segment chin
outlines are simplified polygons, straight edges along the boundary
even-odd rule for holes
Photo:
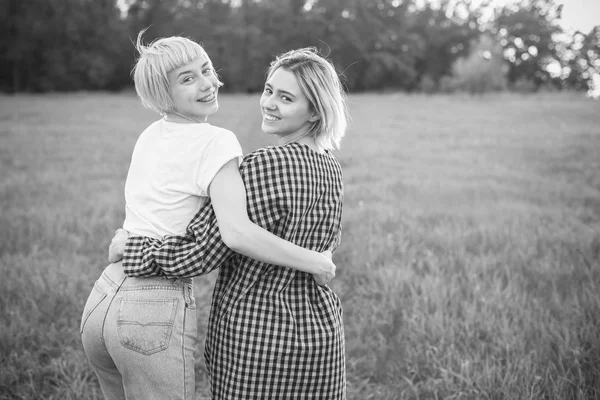
[[[210,114],[211,115],[217,112],[219,108],[219,106],[217,102],[215,102],[215,104],[211,108],[209,112]]]
[[[270,126],[269,126],[264,123],[261,124],[261,128],[263,132],[263,133],[268,134],[272,134],[272,130]]]

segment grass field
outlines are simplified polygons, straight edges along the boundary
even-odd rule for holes
[[[348,399],[600,399],[600,103],[570,94],[526,96],[498,95],[484,97],[384,95],[351,95],[353,125],[338,155],[345,173],[344,236],[335,258],[339,274],[331,284],[343,302],[347,348]],[[107,245],[124,218],[123,187],[132,148],[139,133],[156,116],[140,107],[132,94],[75,94],[61,95],[0,97],[0,399],[101,399],[100,388],[80,346],[79,318],[91,286],[106,264]],[[222,95],[220,112],[210,121],[237,132],[246,152],[271,143],[261,132],[257,96]],[[201,352],[215,274],[196,279],[200,340],[197,368],[199,398],[207,398],[207,381]]]

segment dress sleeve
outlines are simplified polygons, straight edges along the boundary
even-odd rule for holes
[[[185,236],[168,236],[161,240],[138,236],[130,237],[127,241],[123,258],[124,273],[129,276],[149,276],[158,275],[182,277],[191,277],[208,273],[217,268],[237,253],[227,247],[222,240],[215,214],[209,200],[193,218],[188,227]],[[275,172],[277,166],[272,157],[265,156],[263,152],[247,156],[241,167],[241,174],[247,192],[248,214],[251,221],[268,230],[280,216],[277,199],[281,194],[282,178]]]
[[[329,247],[329,249],[333,254],[337,250],[341,243],[342,235],[342,231],[343,225],[342,227],[341,219],[338,226],[338,227],[333,238],[332,242]],[[340,207],[343,203],[343,190],[339,201]]]
[[[241,166],[241,175],[246,189],[247,207],[248,216],[253,223],[281,237],[283,232],[278,232],[275,226],[277,221],[281,219],[286,212],[288,195],[290,190],[288,167],[285,155],[279,153],[277,147],[273,147],[255,151]]]

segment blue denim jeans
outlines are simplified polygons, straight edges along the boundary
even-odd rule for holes
[[[109,265],[95,283],[85,305],[80,328],[84,350],[98,377],[104,397],[108,400],[144,400],[193,399],[195,394],[194,354],[197,330],[192,279],[137,278],[125,277],[120,262]]]

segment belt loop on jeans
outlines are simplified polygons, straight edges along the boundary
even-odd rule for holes
[[[187,282],[183,284],[183,290],[184,300],[187,308],[192,302],[192,291],[193,293],[192,287],[192,283],[187,283]]]

